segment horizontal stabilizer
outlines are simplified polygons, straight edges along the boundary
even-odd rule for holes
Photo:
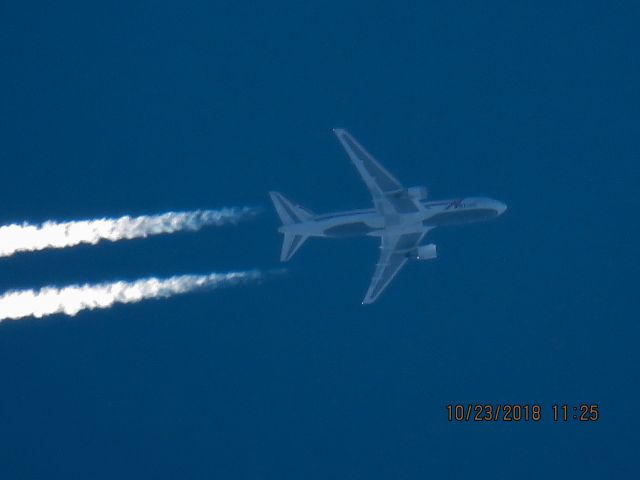
[[[278,192],[268,192],[283,226],[280,230],[284,235],[280,260],[284,262],[289,260],[304,243],[309,236],[296,233],[287,232],[285,227],[311,220],[315,215],[310,211],[294,203]]]
[[[282,247],[280,260],[283,262],[288,261],[304,243],[308,238],[308,236],[289,233],[285,233],[284,236]]]
[[[299,205],[294,204],[283,195],[278,192],[268,192],[283,225],[288,225],[303,222],[311,219],[315,216],[312,212]]]

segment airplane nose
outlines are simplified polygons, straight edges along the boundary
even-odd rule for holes
[[[501,202],[498,201],[497,204],[496,209],[497,207],[498,215],[504,214],[503,213],[507,210],[507,206],[505,203]]]

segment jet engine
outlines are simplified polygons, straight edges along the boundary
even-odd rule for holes
[[[435,259],[437,256],[437,248],[435,244],[429,244],[425,245],[421,245],[416,248],[416,258],[419,260],[426,260]]]
[[[415,200],[425,200],[427,197],[428,192],[426,187],[422,186],[418,186],[416,187],[412,187],[408,188],[407,193],[409,197]]]

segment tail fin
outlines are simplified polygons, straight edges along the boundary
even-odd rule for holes
[[[283,226],[291,225],[309,220],[315,216],[312,212],[298,205],[294,204],[280,193],[276,192],[270,192],[269,194],[276,210],[279,216]],[[308,236],[294,233],[285,232],[282,247],[280,260],[284,262],[289,260],[303,244],[307,240]]]

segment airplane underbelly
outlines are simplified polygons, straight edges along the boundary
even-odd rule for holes
[[[355,222],[347,223],[331,226],[324,230],[324,235],[330,237],[345,237],[366,235],[376,230],[376,228],[363,221],[357,221]]]
[[[465,224],[488,220],[498,215],[494,209],[482,209],[464,210],[458,210],[444,211],[436,214],[424,220],[423,223],[426,226],[439,226]]]

